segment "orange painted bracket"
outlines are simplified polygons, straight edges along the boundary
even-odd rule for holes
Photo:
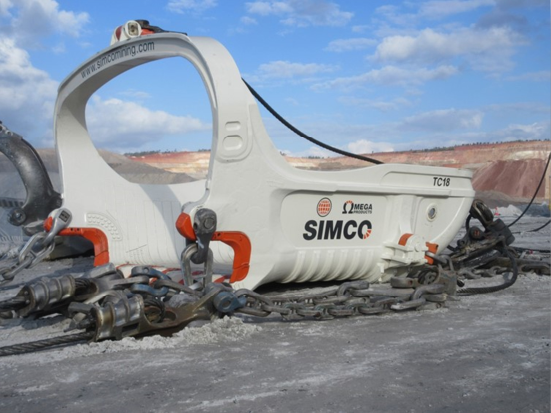
[[[399,245],[405,246],[408,240],[414,234],[408,233],[404,233],[400,238],[398,242]],[[430,252],[436,254],[438,249],[438,244],[427,242],[426,241],[426,245],[429,253]],[[426,255],[425,256],[426,261],[427,259],[427,263],[431,265],[434,264],[434,259]]]
[[[428,251],[434,254],[436,254],[438,249],[438,244],[426,242],[427,248],[428,246]],[[426,259],[428,264],[434,264],[434,259],[426,255],[425,254],[425,259]]]
[[[101,230],[94,228],[66,228],[61,230],[58,235],[65,236],[80,236],[92,242],[94,246],[94,253],[95,257],[94,262],[94,266],[100,266],[109,263],[109,258],[108,241],[106,236]],[[53,222],[53,220],[50,216],[44,223],[44,228],[48,231],[50,230]]]
[[[212,241],[220,241],[230,246],[234,252],[233,272],[230,278],[230,282],[242,281],[247,275],[250,269],[250,260],[252,247],[249,238],[244,233],[236,231],[219,231],[214,233]],[[176,222],[176,227],[178,231],[182,236],[191,241],[195,241],[196,237],[191,218],[187,213],[181,213]]]
[[[404,233],[400,238],[398,242],[399,245],[405,246],[408,240],[414,234],[408,233]]]

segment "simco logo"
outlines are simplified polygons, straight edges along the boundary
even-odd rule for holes
[[[364,203],[355,203],[351,200],[348,200],[343,204],[343,208],[342,213],[345,214],[372,214],[373,210],[372,204]]]
[[[370,221],[366,220],[359,222],[352,220],[347,221],[339,220],[322,220],[318,221],[314,220],[310,220],[306,222],[304,229],[303,237],[307,242],[315,239],[320,240],[327,240],[342,239],[343,237],[348,240],[351,240],[355,238],[366,239],[372,234],[372,225]]]

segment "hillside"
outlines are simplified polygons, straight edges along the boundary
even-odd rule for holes
[[[365,155],[388,163],[404,163],[469,169],[473,171],[473,185],[479,196],[491,203],[523,203],[531,198],[542,176],[551,149],[549,141],[522,141],[516,142],[459,146],[439,150],[374,153]],[[143,156],[131,156],[132,160],[175,173],[184,173],[197,178],[205,178],[208,168],[210,152],[176,152],[174,153],[160,153]],[[285,157],[290,164],[298,168],[314,170],[334,170],[353,169],[372,165],[353,158],[344,157],[318,158],[307,158]],[[550,184],[547,170],[545,183],[537,193],[537,202],[549,200]]]

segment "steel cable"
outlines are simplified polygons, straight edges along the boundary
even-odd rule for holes
[[[303,133],[288,122],[271,107],[249,84],[243,79],[242,79],[245,84],[249,90],[258,101],[278,120],[289,129],[299,136],[323,148],[341,155],[349,157],[376,164],[383,164],[383,162],[372,158],[366,157],[345,151],[334,147],[324,143]]]
[[[16,310],[21,307],[24,307],[27,299],[25,297],[21,296],[16,296],[11,298],[4,301],[0,302],[0,311],[11,310]]]
[[[28,353],[62,346],[82,341],[87,341],[94,337],[95,332],[84,332],[75,334],[57,337],[48,339],[25,343],[18,344],[2,347],[0,347],[0,357]]]
[[[548,169],[551,158],[551,152],[549,153],[548,159],[541,178],[539,183],[535,191],[533,196],[525,210],[523,211],[521,215],[510,224],[509,223],[508,228],[512,226],[522,218],[528,210],[532,204],[537,195],[538,192],[545,178],[547,169]]]
[[[494,286],[486,287],[476,287],[464,288],[457,290],[457,296],[463,296],[485,294],[492,293],[506,289],[513,285],[516,281],[519,273],[517,261],[515,257],[511,254],[504,242],[503,243],[504,249],[506,254],[510,260],[512,265],[513,274],[510,280],[502,284]]]

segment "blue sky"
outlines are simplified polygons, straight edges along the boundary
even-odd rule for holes
[[[12,130],[21,134],[38,147],[53,146],[53,108],[59,83],[86,59],[108,46],[113,29],[131,19],[145,19],[166,30],[183,31],[192,36],[213,36],[231,52],[244,78],[280,113],[304,132],[337,147],[359,153],[426,148],[478,142],[539,139],[550,138],[550,9],[548,0],[351,1],[299,0],[263,1],[211,0],[154,0],[77,2],[68,0],[0,0],[0,119]],[[181,59],[168,59],[128,71],[95,93],[87,107],[87,122],[95,145],[119,152],[147,150],[195,150],[210,147],[210,108],[202,83],[190,64]],[[327,152],[293,135],[263,110],[266,126],[278,149],[294,155],[328,156]]]

